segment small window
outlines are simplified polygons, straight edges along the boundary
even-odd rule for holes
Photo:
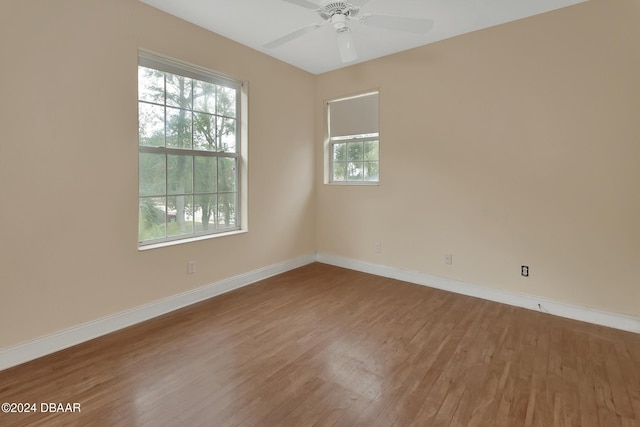
[[[329,145],[327,150],[328,162],[328,182],[338,184],[375,184],[379,182],[379,142],[378,119],[378,92],[374,92],[347,98],[338,99],[328,102],[328,114]]]
[[[139,55],[138,78],[139,162],[139,216],[138,239],[140,247],[148,245],[231,231],[240,229],[240,170],[242,164],[240,116],[241,108],[241,82],[222,77],[206,71],[142,53]]]

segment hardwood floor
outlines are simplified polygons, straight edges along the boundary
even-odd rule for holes
[[[577,322],[544,314],[321,264],[312,264],[150,321],[77,346],[0,373],[0,402],[37,403],[37,414],[0,413],[0,426],[70,425],[139,426],[563,426],[640,426],[640,335]],[[48,402],[81,404],[80,413],[42,413],[41,405]]]

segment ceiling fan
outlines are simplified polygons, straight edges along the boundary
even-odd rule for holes
[[[346,1],[322,0],[318,3],[308,0],[281,0],[289,3],[309,9],[315,10],[324,21],[320,23],[311,24],[278,38],[264,45],[263,48],[273,49],[320,27],[326,24],[330,24],[337,34],[337,38],[340,55],[342,62],[353,62],[358,58],[356,49],[351,32],[347,24],[349,20],[373,27],[417,33],[425,33],[433,27],[433,21],[429,19],[373,14],[358,16],[361,6],[370,0],[360,0],[357,5]]]

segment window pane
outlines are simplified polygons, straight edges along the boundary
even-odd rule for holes
[[[236,193],[227,193],[223,194],[218,194],[218,213],[217,220],[218,228],[232,228],[236,226]]]
[[[220,140],[218,151],[231,152],[236,152],[236,120],[227,118],[219,118],[217,123],[222,123],[219,130]]]
[[[177,148],[191,149],[192,147],[191,141],[192,137],[192,112],[181,109],[167,107],[166,130],[166,147]]]
[[[333,149],[333,153],[332,157],[334,161],[346,161],[346,143],[338,143],[332,145]]]
[[[347,144],[347,161],[363,161],[363,142],[351,142]]]
[[[232,158],[218,158],[218,192],[228,192],[235,191],[236,187],[236,159]]]
[[[213,157],[195,156],[195,193],[212,193],[217,191],[217,158]]]
[[[140,246],[151,243],[179,240],[194,234],[214,233],[238,228],[238,193],[240,143],[238,143],[241,124],[237,121],[240,82],[227,83],[229,79],[212,80],[216,77],[196,70],[185,67],[186,78],[181,75],[182,64],[141,53],[139,57],[138,77],[139,115],[139,230]],[[231,84],[234,88],[219,85]]]
[[[216,113],[216,85],[208,82],[196,81],[194,84],[194,110],[207,113],[214,114]]]
[[[379,160],[379,148],[378,150],[379,145],[378,141],[367,141],[365,142],[364,143],[364,160],[375,161]]]
[[[165,195],[165,175],[166,167],[165,160],[166,158],[164,154],[144,153],[140,153],[139,158],[139,192],[140,196],[160,195]]]
[[[195,195],[195,202],[194,225],[195,231],[201,231],[212,230],[216,228],[215,222],[217,203],[217,196],[214,194]]]
[[[167,172],[167,184],[168,194],[180,194],[191,193],[193,190],[193,156],[175,155],[168,155],[167,158],[168,165]]]
[[[364,171],[363,176],[365,181],[378,181],[379,179],[379,166],[378,162],[364,162]]]
[[[346,163],[342,162],[337,162],[332,164],[332,181],[345,181],[346,179]]]
[[[143,197],[139,199],[139,241],[151,240],[152,239],[162,238],[166,236],[165,227],[165,214],[166,206],[164,197]]]
[[[139,145],[148,146],[164,146],[165,142],[164,133],[164,107],[140,102],[139,104]]]
[[[175,75],[170,73],[166,73],[166,105],[192,110],[192,86],[191,79],[186,77]]]
[[[216,151],[216,116],[203,113],[194,113],[194,149],[209,151]]]
[[[194,233],[193,232],[193,198],[190,194],[189,196],[174,196],[166,198],[168,202],[167,205],[166,215],[167,221],[167,236],[174,236]]]
[[[152,102],[160,104],[164,104],[164,72],[159,71],[144,67],[138,67],[138,99],[144,101]]]
[[[347,167],[347,181],[363,181],[363,164],[360,162],[348,162]]]
[[[216,113],[221,116],[233,118],[237,117],[236,116],[236,89],[229,88],[222,86],[218,86],[217,109]]]

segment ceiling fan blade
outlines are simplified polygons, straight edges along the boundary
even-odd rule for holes
[[[360,20],[361,23],[375,27],[387,29],[418,33],[426,33],[432,29],[434,21],[430,19],[415,18],[385,15],[368,14],[363,16]]]
[[[262,46],[265,48],[270,49],[275,48],[290,41],[307,33],[316,29],[320,28],[321,24],[313,24],[306,26],[283,36],[272,41]]]
[[[317,4],[311,1],[307,0],[281,0],[301,7],[302,7],[315,10],[320,8],[319,4]]]

